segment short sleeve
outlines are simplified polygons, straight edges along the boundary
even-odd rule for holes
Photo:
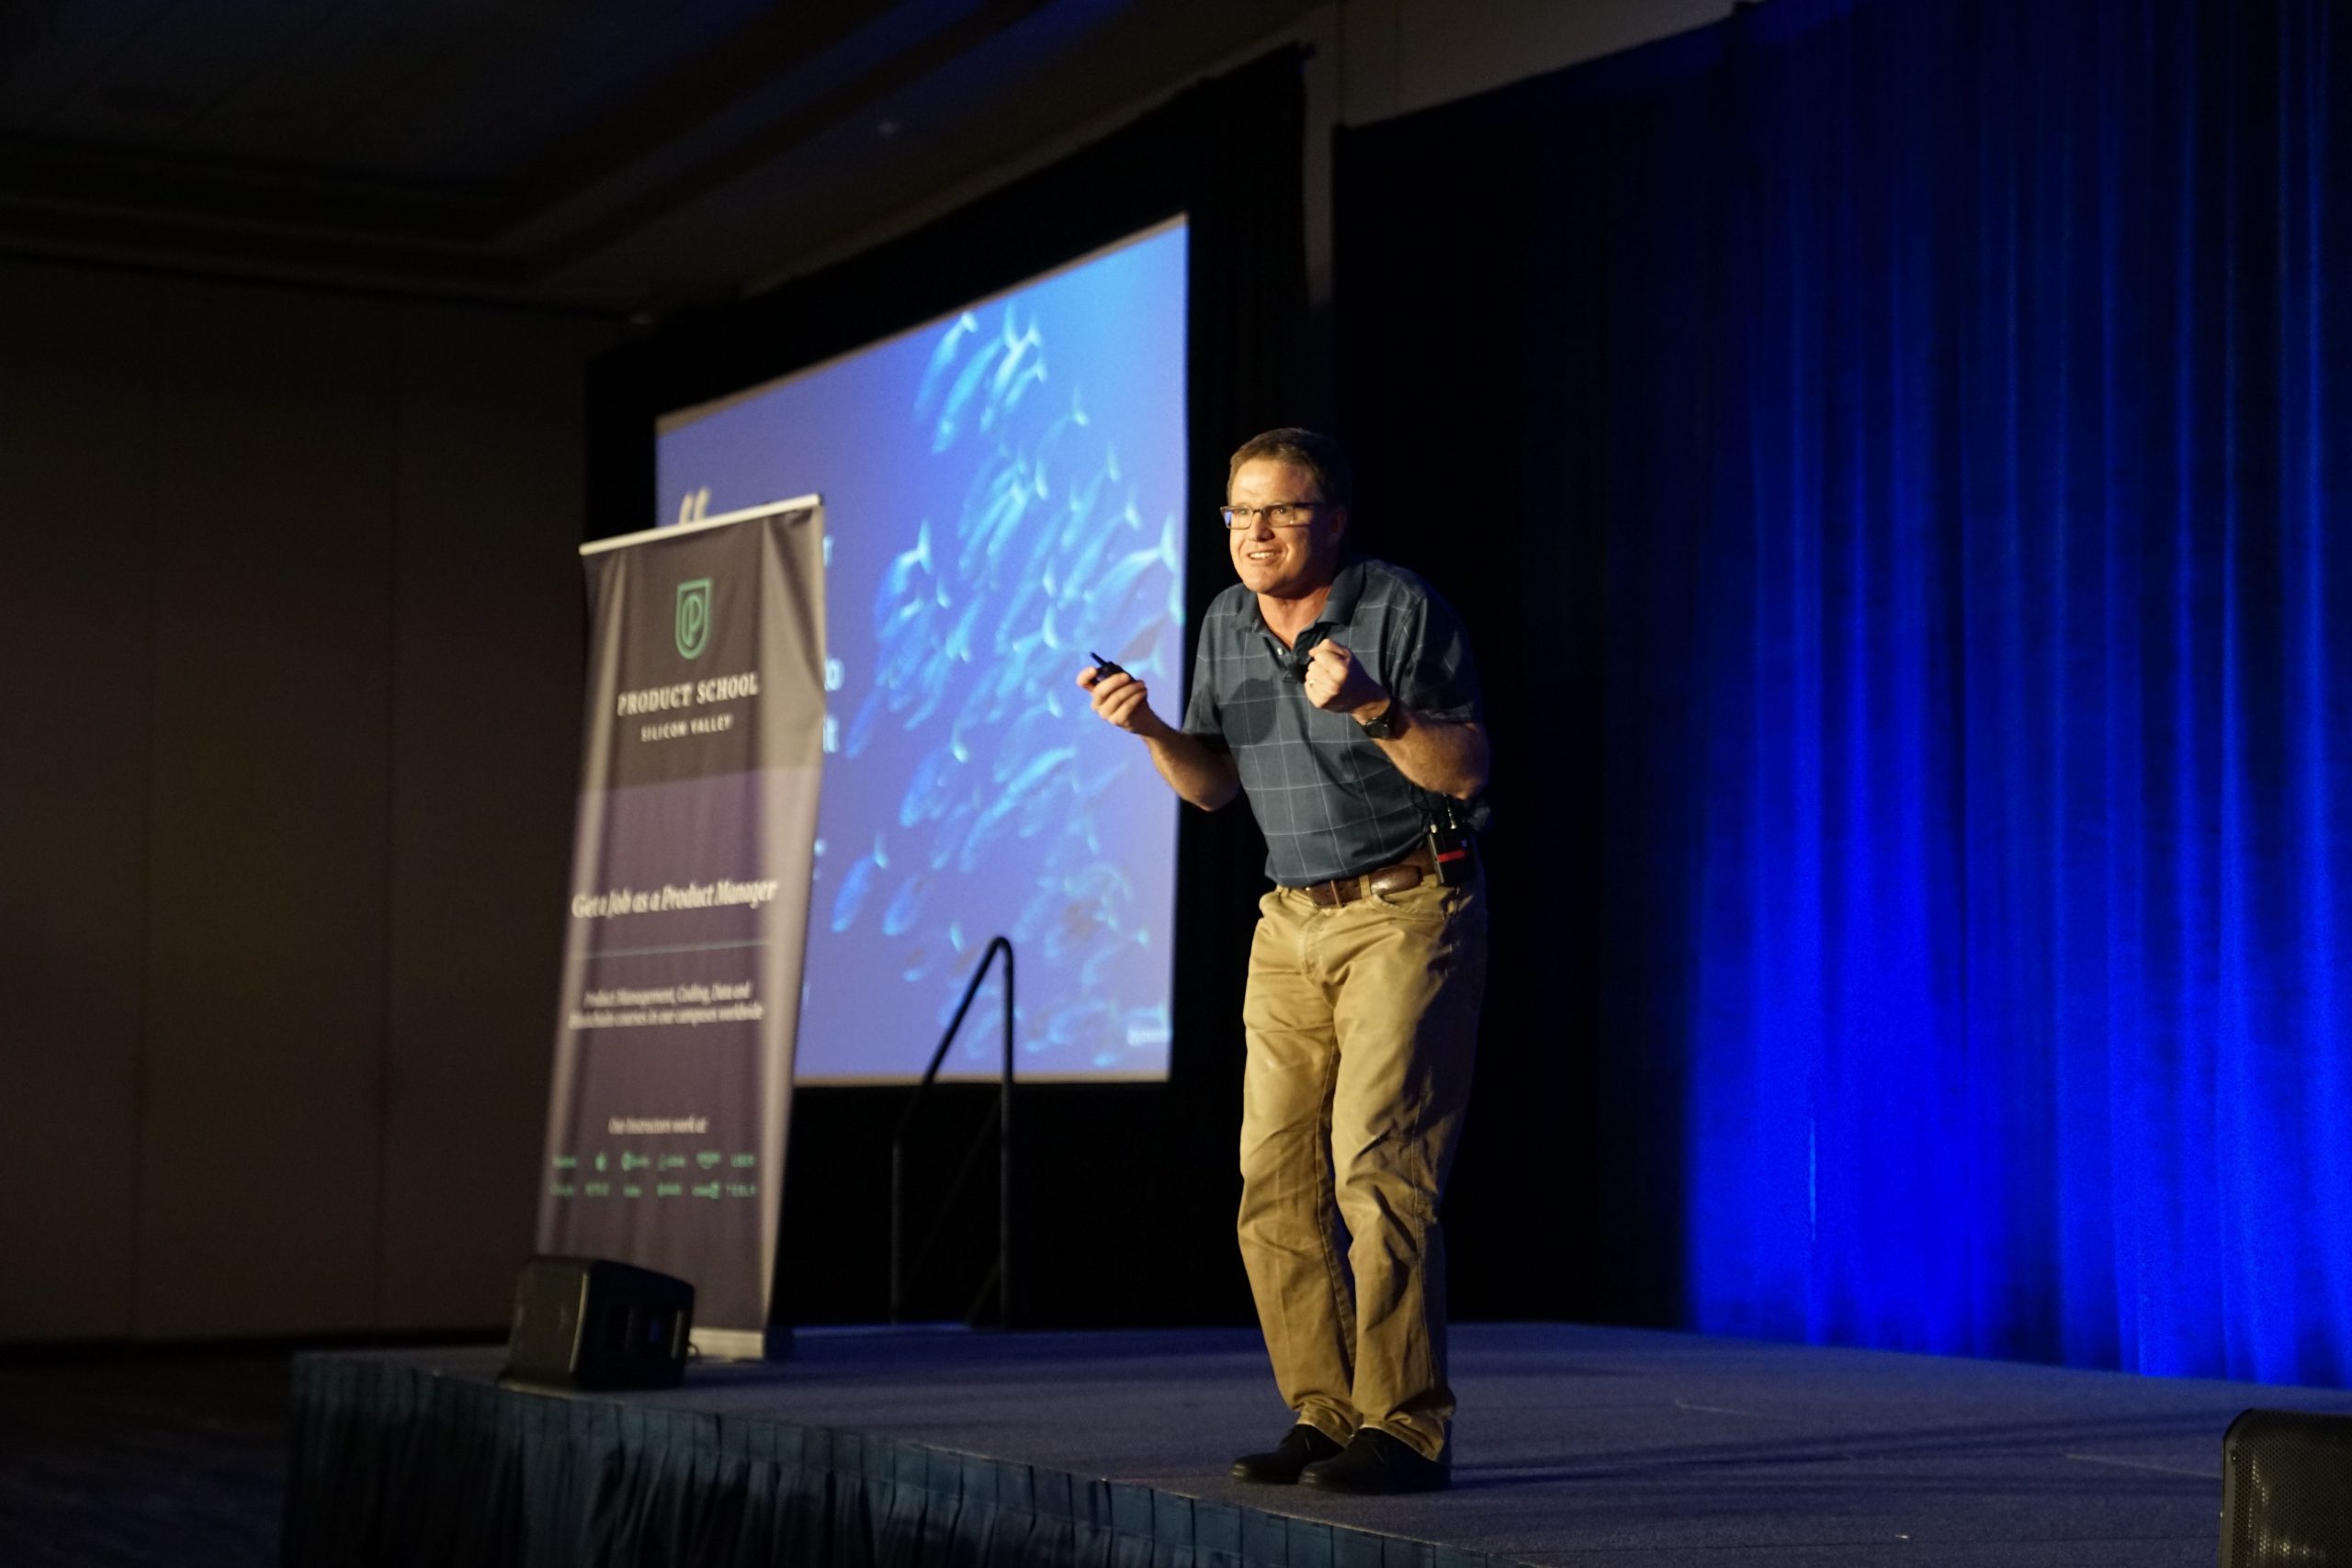
[[[1448,604],[1433,592],[1423,593],[1409,626],[1396,696],[1409,711],[1446,722],[1475,723],[1482,719],[1482,703],[1475,664],[1463,624]]]
[[[1211,650],[1216,623],[1214,616],[1204,619],[1197,646],[1190,692],[1181,728],[1188,735],[1223,739],[1221,708],[1216,694]]]

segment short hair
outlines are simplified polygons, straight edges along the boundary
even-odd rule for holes
[[[1245,462],[1262,459],[1289,463],[1308,470],[1314,478],[1322,502],[1343,508],[1351,502],[1352,469],[1343,448],[1335,439],[1317,432],[1298,427],[1279,427],[1253,436],[1235,451],[1228,465],[1228,495],[1234,476]]]

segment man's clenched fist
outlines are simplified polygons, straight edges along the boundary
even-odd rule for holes
[[[1390,695],[1346,648],[1327,639],[1311,649],[1304,688],[1310,702],[1317,707],[1352,716],[1378,711],[1388,704]]]

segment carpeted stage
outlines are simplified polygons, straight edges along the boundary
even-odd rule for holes
[[[1049,1335],[803,1334],[786,1365],[699,1365],[671,1393],[561,1397],[498,1389],[499,1351],[484,1349],[322,1354],[298,1359],[286,1562],[292,1568],[349,1563],[981,1564],[1460,1565],[1915,1565],[1918,1568],[2208,1565],[2217,1555],[2221,1434],[2247,1405],[2345,1410],[2346,1393],[1572,1326],[1458,1328],[1453,1354],[1462,1408],[1453,1490],[1432,1496],[1354,1500],[1228,1481],[1230,1455],[1272,1441],[1286,1427],[1254,1335],[1239,1331]]]

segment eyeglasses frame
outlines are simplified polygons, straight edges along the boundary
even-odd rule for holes
[[[1227,505],[1219,509],[1219,513],[1228,532],[1254,528],[1259,516],[1263,513],[1302,512],[1307,514],[1294,521],[1276,521],[1269,517],[1267,525],[1279,529],[1304,527],[1314,522],[1313,513],[1332,504],[1319,500],[1282,502],[1257,507],[1238,507]]]

